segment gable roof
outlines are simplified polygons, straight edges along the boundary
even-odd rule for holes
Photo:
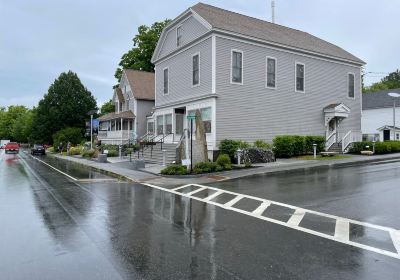
[[[119,88],[115,88],[114,91],[114,98],[115,100],[115,95],[117,95],[118,101],[121,103],[125,102],[124,95],[123,97],[122,90]]]
[[[98,120],[101,121],[111,120],[119,118],[131,119],[135,118],[135,117],[134,113],[130,110],[126,111],[118,113],[114,112],[108,113],[104,115],[99,117]]]
[[[154,80],[155,75],[154,73],[137,70],[129,69],[124,69],[123,71],[127,79],[132,90],[133,95],[136,99],[149,100],[155,100],[155,78]]]
[[[202,3],[198,3],[184,12],[168,25],[164,29],[152,58],[153,63],[157,61],[156,54],[158,54],[160,42],[164,40],[165,34],[171,26],[175,25],[177,21],[190,12],[196,16],[201,18],[203,24],[208,25],[212,30],[216,31],[233,33],[239,36],[244,36],[264,41],[290,49],[293,49],[307,53],[354,63],[358,65],[363,65],[366,63],[350,53],[339,47],[305,32],[244,15],[226,10],[213,6]]]
[[[393,97],[391,97],[387,94],[390,92],[400,93],[400,88],[396,89],[384,90],[380,91],[371,93],[364,93],[362,96],[362,109],[365,110],[372,109],[385,108],[389,108],[393,107]],[[400,107],[400,100],[396,100],[396,107]]]

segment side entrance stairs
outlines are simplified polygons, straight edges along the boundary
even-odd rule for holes
[[[166,164],[170,164],[176,161],[176,144],[172,143],[154,143],[154,145],[148,145],[143,147],[143,150],[138,151],[140,159],[144,159],[145,163],[162,164],[163,162],[163,150],[165,151],[166,163]]]

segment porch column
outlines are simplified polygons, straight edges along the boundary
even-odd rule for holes
[[[122,145],[123,137],[123,118],[121,118],[121,123],[120,121],[121,127],[120,128],[122,129],[120,130],[121,132],[121,143]]]
[[[117,129],[116,124],[117,126],[116,119],[114,119],[114,120],[114,131],[118,130]]]
[[[129,118],[128,120],[128,140],[130,140],[130,124],[131,120]]]

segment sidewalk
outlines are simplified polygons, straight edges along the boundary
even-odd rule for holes
[[[147,164],[145,169],[141,171],[129,169],[129,164],[128,160],[122,160],[117,158],[111,159],[112,163],[100,163],[94,160],[89,160],[84,158],[67,156],[62,156],[58,154],[48,154],[51,156],[64,160],[66,160],[87,166],[110,173],[114,176],[121,176],[138,183],[147,183],[165,187],[171,187],[188,184],[205,184],[220,181],[251,176],[256,175],[280,172],[289,172],[295,170],[303,170],[319,168],[325,169],[353,165],[369,163],[392,160],[400,160],[400,153],[395,154],[368,156],[355,155],[348,158],[321,161],[319,160],[279,159],[275,162],[262,164],[254,164],[252,168],[219,172],[208,174],[181,176],[162,176],[159,173],[163,166],[152,164]]]

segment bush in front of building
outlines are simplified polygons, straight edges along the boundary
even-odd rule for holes
[[[375,154],[382,154],[395,153],[400,152],[400,141],[387,141],[383,142],[376,142],[375,145]],[[372,151],[373,149],[373,142],[365,141],[361,142],[356,142],[352,144],[352,146],[349,151],[350,153],[359,154],[363,151],[369,150]]]
[[[313,153],[313,144],[317,144],[317,152],[320,152],[324,150],[325,138],[320,136],[310,136],[288,135],[284,135],[282,136],[278,136],[273,139],[273,150],[276,157],[281,158],[287,158],[299,156]]]
[[[92,158],[97,157],[97,151],[93,149],[89,150],[91,149],[87,150],[82,150],[81,155],[83,156],[81,157]]]
[[[230,158],[228,154],[220,154],[217,159],[215,163],[220,166],[224,168],[225,169],[232,169],[231,159]]]
[[[256,140],[253,144],[253,145],[255,148],[266,149],[271,149],[272,147],[272,145],[262,140]]]
[[[242,149],[250,147],[250,145],[246,142],[239,140],[235,140],[225,139],[221,141],[219,145],[219,150],[221,154],[228,154],[232,161],[235,158],[237,151],[239,148]]]
[[[184,175],[188,173],[187,171],[187,167],[182,165],[172,164],[170,165],[169,165],[165,168],[161,170],[161,174],[166,175]]]
[[[115,157],[119,156],[119,152],[117,150],[111,149],[109,151],[108,149],[107,157]]]
[[[82,151],[82,147],[81,146],[77,146],[75,147],[71,147],[69,151],[69,155],[80,155]]]
[[[74,145],[78,144],[82,141],[83,132],[81,128],[69,127],[56,132],[53,136],[53,146],[58,147],[62,142],[63,150],[66,151],[67,145],[69,141],[72,145]]]

